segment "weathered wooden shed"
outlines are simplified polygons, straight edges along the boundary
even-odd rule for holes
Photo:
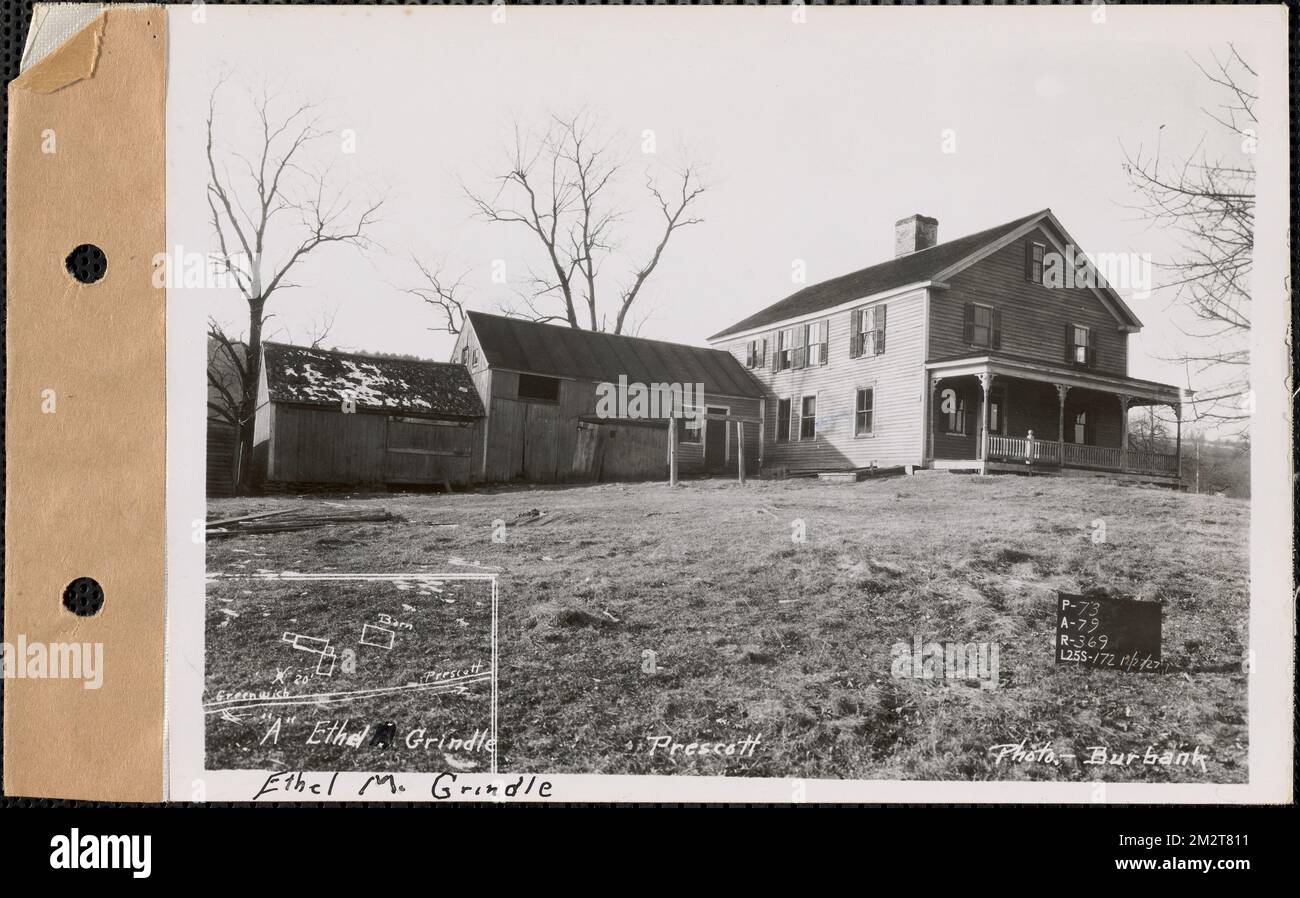
[[[364,485],[408,485],[467,484],[476,480],[475,460],[481,457],[483,405],[465,367],[455,364],[327,351],[278,343],[265,343],[256,426],[254,461],[265,482]]]
[[[487,412],[482,453],[477,462],[478,478],[485,481],[578,482],[668,478],[668,417],[639,418],[598,416],[598,384],[703,385],[699,403],[707,413],[759,419],[762,413],[761,385],[731,354],[719,350],[585,330],[469,311],[452,357],[469,371]],[[699,429],[678,427],[678,468],[682,474],[734,472],[737,463],[736,428],[725,420],[709,420]],[[761,455],[760,427],[754,424],[745,434],[746,467],[757,472]]]

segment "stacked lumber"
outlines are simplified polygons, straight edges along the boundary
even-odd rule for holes
[[[397,519],[385,508],[350,508],[346,509],[292,509],[248,514],[237,517],[206,521],[205,535],[209,538],[217,538],[244,535],[301,531],[330,525],[347,523],[391,521]]]

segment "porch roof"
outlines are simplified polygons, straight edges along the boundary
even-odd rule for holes
[[[1029,380],[1126,395],[1141,403],[1180,403],[1192,400],[1194,391],[1163,383],[1051,364],[1037,360],[1000,353],[986,353],[979,355],[948,358],[927,362],[925,367],[932,377],[953,377],[986,373]]]

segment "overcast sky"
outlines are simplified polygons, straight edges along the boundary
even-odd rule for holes
[[[1085,251],[1169,254],[1168,238],[1149,230],[1126,205],[1136,200],[1122,169],[1123,147],[1152,146],[1159,135],[1167,153],[1188,152],[1204,137],[1211,152],[1240,152],[1201,111],[1221,99],[1192,63],[1235,43],[1246,58],[1259,32],[1259,11],[1218,7],[1107,8],[1101,24],[1090,7],[983,9],[808,9],[805,23],[793,23],[789,8],[507,8],[501,23],[490,8],[204,8],[205,22],[194,23],[190,6],[170,8],[168,234],[188,252],[216,249],[205,196],[204,123],[210,89],[223,69],[232,72],[217,112],[221,146],[251,155],[257,147],[248,91],[269,83],[287,105],[300,98],[319,102],[332,127],[355,131],[356,153],[344,153],[338,136],[320,141],[303,161],[324,168],[359,201],[378,191],[388,196],[373,252],[328,245],[308,255],[291,279],[300,286],[272,298],[269,336],[301,343],[324,316],[336,315],[327,346],[447,358],[452,340],[428,330],[435,316],[401,288],[420,285],[412,252],[456,276],[466,272],[465,295],[472,307],[494,312],[544,259],[522,229],[474,221],[459,184],[488,188],[501,167],[515,120],[527,126],[583,107],[599,117],[626,164],[617,194],[631,214],[621,231],[625,251],[606,267],[605,309],[625,275],[651,251],[656,213],[641,185],[687,155],[707,166],[710,188],[697,207],[705,222],[676,234],[637,304],[642,336],[694,343],[796,290],[791,267],[801,259],[810,284],[892,257],[894,220],[916,212],[937,218],[942,242],[1049,206]],[[1156,359],[1173,351],[1167,294],[1138,298],[1120,290],[1147,327],[1131,340],[1130,375],[1187,385],[1182,368]],[[235,291],[183,291],[239,333],[247,312]],[[512,285],[492,283],[494,261],[501,260]],[[278,231],[271,239],[272,256],[290,248]],[[657,152],[641,152],[645,131],[653,131]],[[956,153],[943,152],[947,129],[955,135]]]

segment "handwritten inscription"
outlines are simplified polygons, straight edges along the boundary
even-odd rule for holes
[[[1165,746],[1148,745],[1143,751],[1116,751],[1107,746],[1085,746],[1085,753],[1080,755],[1068,750],[1058,750],[1049,741],[1034,745],[1027,738],[1015,743],[1007,743],[991,746],[988,750],[993,757],[995,766],[1012,765],[1042,765],[1056,767],[1074,763],[1083,768],[1100,767],[1130,767],[1137,766],[1198,769],[1203,773],[1207,773],[1207,758],[1200,746],[1172,748]]]
[[[422,788],[414,785],[418,781],[414,775],[392,774],[371,774],[315,773],[300,771],[270,773],[252,800],[310,801],[334,797],[342,798],[367,797],[374,799],[412,794]],[[427,787],[429,796],[436,800],[473,799],[503,800],[529,798],[554,798],[554,781],[534,775],[519,775],[512,777],[480,775],[473,776],[444,772],[436,775]]]
[[[1109,598],[1095,598],[1058,592],[1056,640],[1056,664],[1069,664],[1128,673],[1135,672],[1166,672],[1169,665],[1161,660],[1161,607],[1158,603]]]

